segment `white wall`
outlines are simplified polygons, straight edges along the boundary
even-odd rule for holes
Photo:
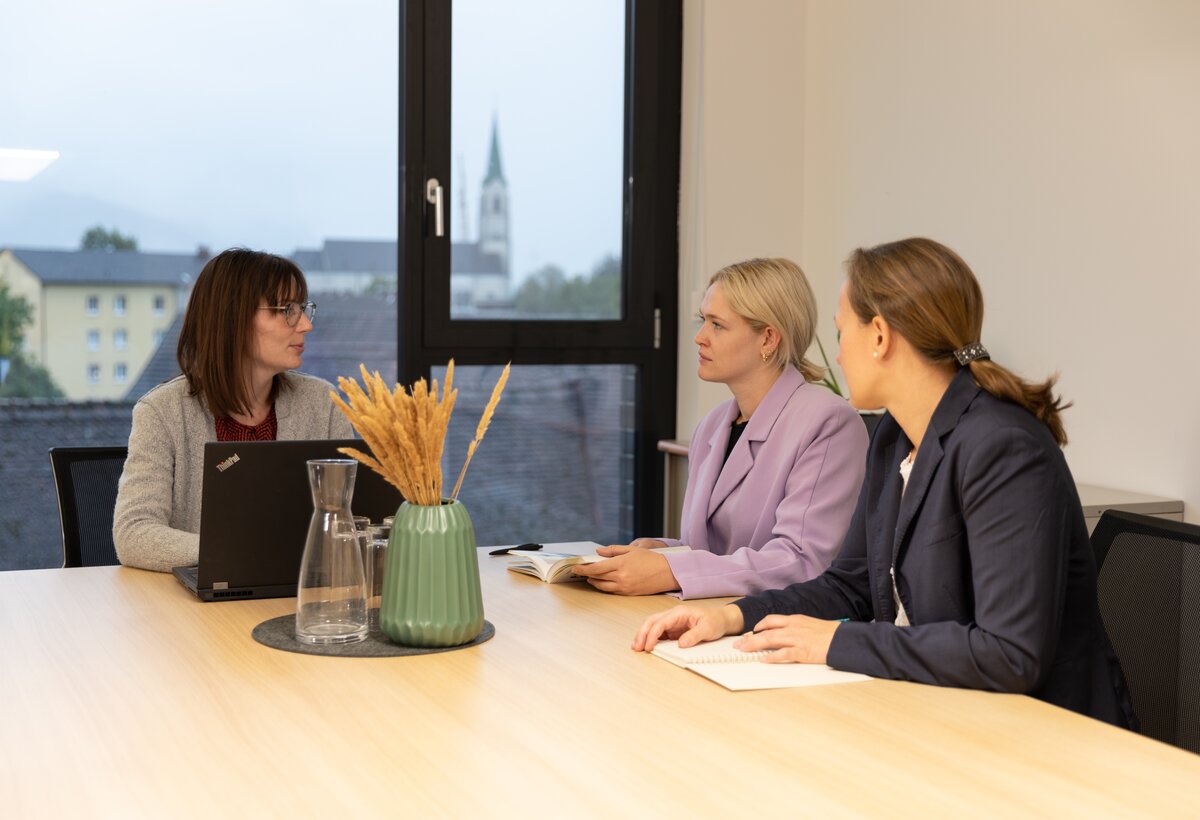
[[[1200,4],[1184,0],[1020,0],[999,4],[955,0],[755,2],[690,1],[685,7],[684,145],[681,220],[683,309],[690,311],[700,274],[741,255],[792,254],[808,272],[820,301],[823,340],[833,340],[831,318],[843,260],[851,249],[920,233],[959,250],[981,279],[987,303],[983,339],[995,359],[1031,379],[1061,371],[1060,389],[1076,406],[1067,412],[1067,456],[1077,481],[1183,498],[1188,521],[1200,520],[1200,351],[1193,328],[1200,297],[1200,253]],[[690,331],[681,338],[679,435],[684,438],[719,393],[696,389]],[[740,210],[748,188],[756,203]]]
[[[803,174],[800,149],[803,126],[803,61],[804,3],[791,0],[685,0],[681,160],[680,242],[680,325],[677,436],[685,440],[708,409],[731,396],[725,386],[702,383],[696,376],[695,317],[709,276],[723,265],[755,256],[782,256],[800,260]]]

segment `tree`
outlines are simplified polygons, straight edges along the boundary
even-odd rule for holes
[[[607,256],[596,264],[590,274],[568,277],[558,266],[548,265],[531,274],[520,286],[514,300],[517,311],[524,314],[596,318],[616,318],[620,316],[620,295],[621,273],[619,260],[612,256]]]
[[[0,387],[0,398],[65,398],[63,391],[59,388],[46,368],[29,360],[23,354],[11,360],[6,377]]]
[[[81,250],[129,251],[135,251],[139,248],[136,238],[131,235],[122,235],[115,227],[110,231],[98,225],[87,230],[81,240]]]
[[[63,398],[64,394],[44,367],[29,359],[23,352],[24,330],[32,321],[34,313],[33,306],[25,298],[11,294],[6,283],[0,282],[0,398]]]
[[[24,328],[32,322],[34,314],[33,307],[28,300],[11,294],[7,283],[0,282],[0,357],[10,357],[19,352],[23,343]]]

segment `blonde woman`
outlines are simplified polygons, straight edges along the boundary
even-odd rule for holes
[[[1127,689],[1099,616],[1094,559],[1075,486],[1060,448],[1066,441],[1053,379],[1029,383],[993,361],[982,343],[983,297],[976,278],[957,253],[932,240],[916,238],[853,252],[835,318],[841,336],[839,356],[855,405],[888,409],[874,434],[861,496],[838,560],[819,578],[707,610],[684,604],[648,619],[633,641],[634,650],[650,650],[660,638],[678,638],[681,647],[752,629],[737,645],[747,651],[772,649],[771,662],[821,663],[884,678],[1024,694],[1120,726],[1135,726]]]
[[[683,599],[746,594],[816,577],[830,565],[844,536],[862,480],[868,439],[864,424],[847,402],[817,383],[823,371],[804,357],[814,338],[816,311],[813,293],[800,267],[787,259],[755,259],[728,266],[712,276],[701,305],[697,335],[699,378],[727,385],[733,397],[709,412],[692,435],[680,539],[640,538],[627,545],[613,545],[600,550],[609,560],[573,568],[601,591],[631,595],[678,591]],[[664,555],[648,549],[686,543],[692,551]]]

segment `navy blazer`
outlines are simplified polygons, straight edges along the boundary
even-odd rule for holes
[[[965,367],[956,375],[933,414],[904,492],[898,467],[913,446],[895,420],[887,414],[877,428],[869,451],[866,477],[839,558],[815,580],[737,601],[748,629],[770,613],[852,619],[838,627],[828,653],[829,666],[887,678],[1032,695],[1048,702],[1124,727],[1135,723],[1124,679],[1099,617],[1096,588],[1096,567],[1076,489],[1065,460],[1048,429],[1025,409],[981,390]],[[898,594],[912,625],[896,627],[891,574],[894,565]]]

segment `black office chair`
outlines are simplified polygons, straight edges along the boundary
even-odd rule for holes
[[[112,533],[118,482],[127,456],[127,446],[110,446],[106,447],[53,447],[49,452],[58,499],[64,550],[64,567],[101,566],[118,564]]]
[[[872,438],[879,423],[883,417],[883,412],[878,412],[864,411],[859,413],[860,417],[863,421],[869,435],[869,439]]]
[[[1193,752],[1200,752],[1200,527],[1131,513],[1106,510],[1090,538],[1099,568],[1098,587],[1100,609],[1105,626],[1122,666],[1143,734]]]

